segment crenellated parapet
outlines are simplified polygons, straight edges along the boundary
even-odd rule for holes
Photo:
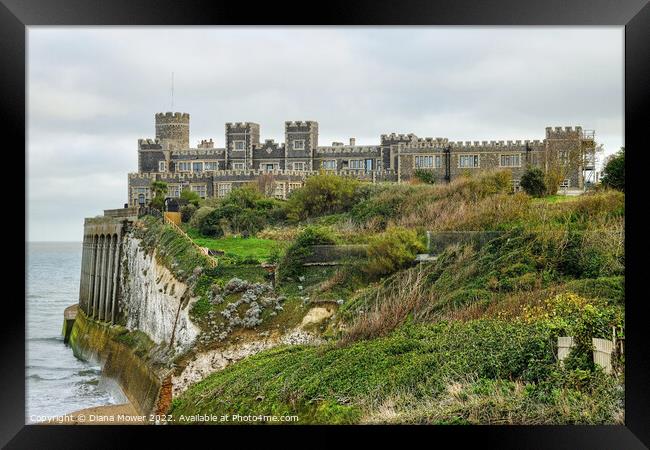
[[[139,138],[141,139],[138,139],[138,149],[141,150],[161,150],[162,148],[162,144],[160,139],[143,138]]]
[[[581,126],[577,126],[573,127],[569,126],[561,127],[558,126],[554,127],[546,127],[546,139],[579,139],[583,137],[583,130]]]
[[[362,155],[379,155],[381,152],[381,146],[366,146],[334,145],[332,146],[325,146],[317,147],[315,151],[315,156],[320,156],[327,155],[325,156],[343,155],[347,156]]]

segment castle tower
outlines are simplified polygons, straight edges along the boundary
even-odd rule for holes
[[[544,141],[545,153],[544,170],[552,176],[557,177],[561,188],[577,188],[582,189],[584,185],[584,173],[583,175],[585,151],[589,150],[589,146],[593,147],[593,138],[589,143],[581,126],[577,126],[575,127],[546,127],[546,137]]]
[[[170,112],[158,113],[155,116],[155,138],[159,139],[165,150],[170,150],[185,149],[189,148],[189,133],[190,117],[189,113]]]
[[[259,145],[260,141],[260,128],[259,124],[250,122],[238,122],[234,123],[225,123],[225,130],[226,158],[226,166],[231,169],[251,169],[253,166],[253,147]]]
[[[286,150],[285,157],[285,167],[289,169],[302,170],[316,170],[312,167],[315,151],[318,145],[318,122],[314,121],[285,121],[285,146]],[[304,169],[298,169],[298,167],[304,167]]]

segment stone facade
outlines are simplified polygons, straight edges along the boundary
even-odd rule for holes
[[[349,143],[335,142],[328,146],[318,146],[318,123],[314,121],[285,121],[285,143],[277,143],[272,140],[260,141],[260,125],[252,122],[225,123],[225,148],[216,148],[212,139],[200,141],[195,149],[189,146],[189,114],[168,112],[155,114],[155,139],[138,139],[138,172],[128,175],[128,202],[130,206],[138,206],[151,200],[150,183],[156,179],[168,183],[170,197],[178,197],[182,189],[192,189],[202,197],[225,196],[230,190],[257,179],[264,174],[272,179],[275,197],[284,198],[293,190],[301,186],[305,178],[322,170],[374,182],[385,181],[404,182],[412,178],[417,170],[432,171],[436,182],[447,182],[465,174],[488,170],[503,169],[512,171],[514,188],[517,189],[520,177],[528,166],[539,167],[546,171],[553,165],[563,167],[563,187],[571,189],[584,189],[585,170],[593,170],[585,160],[594,150],[593,131],[585,131],[580,127],[547,127],[544,140],[488,141],[451,141],[446,138],[420,138],[413,134],[382,134],[377,145],[356,145],[355,138],[350,138]]]

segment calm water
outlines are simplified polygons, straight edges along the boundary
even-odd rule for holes
[[[26,317],[26,365],[26,423],[34,422],[32,415],[45,416],[55,416],[88,407],[125,402],[125,398],[115,383],[100,376],[100,368],[97,364],[80,361],[74,357],[70,348],[63,343],[62,329],[64,308],[78,302],[78,297],[81,255],[81,243],[28,243],[28,259]]]

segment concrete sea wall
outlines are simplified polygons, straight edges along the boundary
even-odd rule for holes
[[[132,405],[139,414],[147,414],[157,412],[168,407],[166,399],[166,392],[162,389],[167,377],[164,370],[157,370],[140,355],[136,354],[136,350],[126,343],[120,341],[119,337],[127,331],[119,325],[110,326],[88,318],[83,311],[79,311],[77,315],[69,337],[69,343],[76,357],[84,360],[97,361],[102,365],[102,374],[117,381]]]

